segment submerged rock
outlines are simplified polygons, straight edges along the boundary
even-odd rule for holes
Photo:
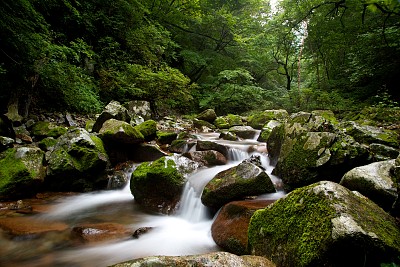
[[[73,227],[71,232],[71,236],[73,240],[83,243],[95,243],[108,241],[116,239],[127,238],[131,236],[133,231],[123,225],[115,223],[93,223],[91,224],[84,224]]]
[[[212,253],[199,255],[187,256],[153,256],[129,261],[112,265],[112,267],[156,266],[159,267],[194,267],[192,266],[200,267],[221,266],[244,267],[273,267],[275,266],[272,262],[267,259],[263,257],[251,256],[239,256],[225,252],[216,252]]]
[[[212,179],[209,182],[205,187],[201,196],[201,200],[204,205],[213,209],[217,210],[227,203],[234,200],[240,200],[246,197],[251,196],[259,195],[261,194],[275,192],[274,186],[267,173],[264,172],[261,168],[250,162],[245,161],[234,167],[219,173]]]
[[[323,181],[295,190],[265,209],[256,211],[251,219],[249,227],[249,247],[252,254],[266,257],[270,259],[278,266],[378,266],[382,263],[396,262],[400,253],[400,232],[395,219],[370,200],[358,193],[353,192],[338,184],[327,181]]]

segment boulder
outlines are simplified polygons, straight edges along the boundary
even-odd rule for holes
[[[373,143],[369,145],[370,152],[372,157],[374,161],[382,161],[386,160],[395,159],[399,154],[399,149],[394,148],[386,145],[374,143]]]
[[[254,128],[254,129],[258,129],[261,130],[264,126],[267,123],[271,120],[283,121],[289,117],[288,111],[284,110],[266,110],[262,112],[260,112],[249,117],[248,124],[250,126]]]
[[[214,122],[214,125],[219,129],[229,129],[231,126],[228,121],[226,117],[217,117]]]
[[[224,155],[227,159],[229,155],[229,148],[223,145],[210,141],[203,140],[199,140],[197,141],[196,150],[199,151],[203,151],[212,150],[217,151]]]
[[[31,133],[34,136],[39,139],[42,139],[46,137],[50,137],[57,138],[67,132],[67,128],[56,124],[51,122],[42,121],[38,121],[32,126]]]
[[[147,209],[154,212],[160,212],[165,214],[169,214],[174,211],[180,199],[181,194],[185,181],[185,177],[183,173],[180,169],[179,163],[174,157],[163,157],[153,162],[144,162],[137,167],[132,174],[130,186],[131,192],[134,197],[136,202]]]
[[[196,118],[199,120],[205,121],[211,123],[213,123],[217,117],[217,116],[214,110],[212,109],[208,109],[206,110],[205,110],[199,114],[198,115]]]
[[[5,116],[0,114],[0,136],[8,137],[11,138],[15,138],[15,133],[12,126],[12,122]]]
[[[127,109],[121,105],[118,101],[111,101],[105,108],[103,111],[96,120],[92,128],[93,133],[94,132],[99,132],[103,125],[103,123],[111,119],[113,119],[130,123],[130,117]]]
[[[248,236],[249,240],[249,249],[253,255],[264,256],[270,259],[278,266],[378,266],[382,263],[396,262],[400,253],[400,232],[395,219],[388,214],[373,202],[357,192],[353,192],[338,184],[327,181],[322,181],[311,185],[297,189],[265,209],[259,210],[254,213],[250,221]]]
[[[155,139],[157,131],[157,123],[153,120],[148,120],[134,127],[135,129],[141,133],[144,137],[145,141],[150,141]]]
[[[246,201],[233,201],[223,206],[216,217],[211,228],[211,233],[213,238],[217,245],[225,251],[233,253],[237,255],[244,255],[250,253],[247,249],[248,244],[248,228],[251,217],[256,210],[265,208],[275,201],[271,200],[248,200]]]
[[[52,137],[47,137],[43,139],[38,143],[39,148],[43,150],[44,151],[48,151],[53,150],[53,149],[57,143],[57,139],[56,139]]]
[[[239,141],[239,137],[235,134],[231,132],[222,132],[219,137],[220,138],[225,139],[223,140],[235,141]]]
[[[131,144],[140,143],[145,141],[143,134],[136,128],[135,128],[128,123],[123,121],[113,119],[109,119],[103,123],[102,127],[99,131],[99,137],[107,144],[112,145],[116,143],[125,144]]]
[[[237,126],[243,126],[243,122],[241,116],[233,114],[229,114],[225,117],[227,121],[228,122],[230,127]]]
[[[392,174],[392,171],[395,166],[395,160],[387,160],[389,161],[384,161],[372,163],[371,164],[355,168],[346,173],[339,183],[350,190],[361,192],[360,193],[369,198],[383,208],[388,211],[390,210],[398,195],[396,181]]]
[[[128,160],[132,160],[137,162],[152,161],[153,161],[165,156],[168,156],[168,154],[160,149],[160,148],[157,144],[153,144],[141,143],[143,144],[138,144],[130,146],[128,151],[129,157],[128,155]]]
[[[102,140],[96,136],[89,133],[82,128],[72,128],[65,134],[58,138],[57,143],[52,151],[46,154],[46,159],[48,163],[47,174],[45,181],[51,191],[89,191],[97,189],[104,189],[108,181],[104,178],[99,178],[106,168],[109,163],[108,157],[104,148]]]
[[[272,120],[270,121],[264,125],[258,138],[257,141],[262,142],[267,142],[268,139],[271,134],[273,129],[276,127],[280,126],[282,123],[276,120]]]
[[[166,144],[170,144],[175,140],[177,139],[178,134],[175,132],[161,131],[157,131],[156,136],[157,134],[157,142],[162,145]]]
[[[206,206],[212,208],[213,210],[217,210],[227,203],[236,200],[241,200],[246,197],[259,195],[261,194],[275,192],[274,186],[269,176],[259,167],[254,164],[247,161],[244,161],[236,166],[228,169],[219,173],[208,182],[203,191],[201,198],[202,203]]]
[[[169,148],[169,151],[173,153],[176,153],[181,154],[189,151],[192,147],[196,145],[196,141],[192,140],[181,139],[177,139],[172,142]]]
[[[192,160],[200,163],[205,166],[226,165],[227,161],[226,157],[222,154],[220,152],[211,150],[206,150],[208,151],[199,151],[187,152],[182,155]]]
[[[208,132],[216,128],[213,124],[209,122],[204,120],[194,119],[193,122],[193,126],[197,129],[198,129],[202,132]]]
[[[0,199],[16,199],[26,197],[31,197],[37,193],[43,183],[45,175],[45,168],[43,164],[44,156],[44,152],[36,147],[18,147],[16,148],[10,148],[0,154]]]
[[[0,152],[1,152],[7,149],[12,147],[14,142],[14,139],[8,137],[2,136],[0,136]]]
[[[194,266],[198,267],[221,266],[248,267],[273,267],[275,266],[272,262],[267,259],[263,257],[251,256],[250,255],[244,256],[239,256],[225,252],[214,252],[212,253],[199,255],[187,256],[154,256],[132,260],[110,266],[111,267],[122,267],[145,266],[170,267],[170,266],[179,267],[190,267]]]
[[[15,133],[15,137],[17,141],[18,139],[25,143],[31,144],[33,141],[31,137],[29,132],[24,125],[19,125],[21,126],[13,127]]]
[[[257,132],[256,130],[249,126],[234,126],[230,128],[229,127],[229,132],[231,132],[235,134],[239,137],[245,139],[252,139],[256,136]]]
[[[83,224],[73,227],[71,233],[71,239],[80,243],[95,243],[108,241],[118,239],[124,238],[128,238],[132,235],[133,231],[123,225],[115,223],[93,223],[89,224]]]
[[[394,131],[389,130],[374,126],[360,125],[352,121],[342,123],[341,127],[345,128],[346,133],[350,135],[358,142],[364,144],[369,144],[376,143],[385,145],[397,148],[399,147],[399,135]]]
[[[137,117],[141,117],[145,120],[149,120],[152,116],[150,102],[146,101],[133,100],[128,102],[124,105],[126,108],[130,117],[134,118]]]

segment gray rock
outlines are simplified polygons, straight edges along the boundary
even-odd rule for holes
[[[231,132],[235,134],[239,137],[245,139],[252,139],[256,136],[257,132],[255,129],[250,126],[234,126],[230,128],[229,127],[229,132]]]
[[[95,132],[99,132],[103,125],[103,123],[110,119],[113,119],[130,123],[130,117],[127,109],[121,105],[118,101],[111,101],[105,108],[103,111],[96,120],[96,121],[93,126],[92,131]]]
[[[143,120],[147,120],[151,119],[152,115],[150,103],[147,101],[134,100],[124,104],[127,109],[129,115],[133,118],[142,118]],[[140,120],[137,122],[141,122]]]

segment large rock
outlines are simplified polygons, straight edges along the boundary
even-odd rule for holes
[[[196,145],[196,141],[192,140],[182,139],[177,139],[172,142],[169,148],[169,151],[173,153],[179,153],[179,154],[187,152],[194,146]]]
[[[150,141],[155,139],[157,131],[157,123],[153,120],[148,120],[134,127],[137,130],[144,136],[145,141]]]
[[[54,191],[90,191],[96,189],[104,189],[107,184],[106,178],[101,179],[99,174],[102,174],[109,162],[108,157],[105,151],[102,140],[96,136],[90,134],[82,128],[71,129],[65,134],[59,138],[57,143],[52,151],[46,154],[46,159],[48,163],[46,182],[50,189]]]
[[[14,142],[14,139],[8,137],[2,136],[0,136],[0,152],[1,152],[7,149],[12,147]]]
[[[234,126],[230,128],[229,127],[229,132],[231,132],[235,134],[239,137],[245,139],[252,139],[256,136],[257,132],[257,131],[250,126]]]
[[[32,127],[31,131],[32,135],[40,139],[42,139],[46,137],[50,137],[57,138],[67,132],[67,128],[56,124],[51,122],[40,121],[35,123]]]
[[[216,252],[212,253],[199,255],[187,256],[154,256],[143,258],[133,260],[125,262],[112,265],[112,267],[127,267],[146,266],[169,267],[173,266],[176,267],[200,267],[221,266],[244,267],[273,267],[275,266],[272,262],[267,259],[263,257],[251,256],[250,255],[244,256],[239,256],[225,252]]]
[[[186,162],[182,162],[173,157],[163,157],[153,162],[145,162],[139,165],[132,174],[131,179],[130,188],[136,202],[151,211],[169,214],[174,211],[180,199],[181,194],[185,181],[185,170],[181,170],[185,167]],[[181,158],[191,161],[189,159],[182,157]]]
[[[128,113],[132,118],[139,117],[143,118],[145,120],[149,120],[152,116],[150,102],[146,101],[132,100],[134,101],[130,101],[124,105],[127,109]]]
[[[212,179],[209,182],[205,187],[201,196],[201,200],[204,205],[213,209],[217,210],[227,203],[236,200],[240,200],[246,197],[251,196],[259,195],[261,194],[275,192],[274,186],[267,173],[266,173],[259,167],[254,164],[247,161],[244,161],[236,166],[219,173]]]
[[[129,238],[133,234],[133,230],[132,230],[125,226],[120,224],[114,223],[92,223],[88,224],[83,224],[73,227],[71,232],[71,236],[73,240],[83,243],[96,243],[125,238]]]
[[[225,251],[233,253],[237,255],[242,255],[249,254],[248,247],[248,227],[251,217],[256,210],[265,208],[275,201],[273,200],[248,200],[246,201],[234,201],[229,203],[222,207],[212,225],[211,230],[212,236],[217,245],[221,247]]]
[[[369,198],[386,210],[390,210],[398,195],[396,181],[392,174],[392,171],[395,166],[395,160],[387,160],[389,161],[384,161],[372,163],[371,164],[355,168],[346,173],[341,180],[340,184],[351,190],[357,191]]]
[[[115,143],[126,144],[134,144],[143,142],[145,139],[142,133],[137,129],[132,126],[128,123],[123,121],[112,119],[110,119],[103,123],[103,124],[100,130],[99,129],[99,134],[100,138],[111,145]]]
[[[400,252],[400,232],[395,219],[374,203],[360,194],[353,192],[338,184],[327,181],[323,181],[295,190],[265,209],[256,211],[251,219],[249,227],[249,247],[252,254],[266,257],[270,259],[278,266],[378,266],[382,263],[396,262]]]
[[[199,151],[203,151],[212,150],[217,151],[224,155],[224,156],[228,158],[229,156],[229,149],[225,146],[211,141],[203,140],[199,140],[197,141],[196,150]]]
[[[95,132],[99,132],[102,127],[104,122],[108,120],[113,119],[130,123],[130,117],[127,109],[121,105],[118,101],[111,101],[105,108],[103,111],[96,120],[96,121],[93,126],[92,131]]]
[[[43,166],[44,152],[36,147],[20,147],[16,148],[10,148],[0,154],[0,199],[16,199],[26,197],[31,197],[37,193],[44,180],[45,174],[45,167]]]
[[[371,155],[374,161],[381,161],[393,159],[397,158],[397,157],[399,154],[400,150],[386,145],[374,143],[373,143],[369,145],[369,149],[371,153]]]
[[[187,152],[182,155],[192,160],[200,163],[205,166],[226,165],[227,161],[226,157],[222,154],[220,152],[211,150],[206,150],[208,151],[197,151]]]
[[[212,123],[214,122],[217,117],[217,116],[214,110],[212,109],[207,109],[200,113],[196,118],[199,120],[208,121],[206,122]]]
[[[262,142],[267,142],[269,137],[271,134],[274,128],[275,128],[281,125],[282,123],[276,120],[272,120],[270,121],[264,125],[258,138],[257,141]]]
[[[267,123],[271,120],[283,121],[289,117],[288,111],[284,110],[265,110],[265,111],[255,114],[249,117],[248,125],[256,129],[257,129],[261,130],[264,126]]]

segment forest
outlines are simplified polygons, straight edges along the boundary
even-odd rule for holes
[[[231,113],[240,114],[256,110],[283,108],[291,112],[302,110],[330,109],[336,112],[360,109],[366,106],[397,107],[400,99],[399,81],[400,73],[400,0],[282,0],[278,1],[258,0],[65,0],[3,0],[0,6],[0,99],[3,114],[11,108],[18,109],[20,115],[25,116],[33,110],[66,111],[95,114],[110,101],[148,100],[154,112],[187,114],[211,107],[220,115]]]

